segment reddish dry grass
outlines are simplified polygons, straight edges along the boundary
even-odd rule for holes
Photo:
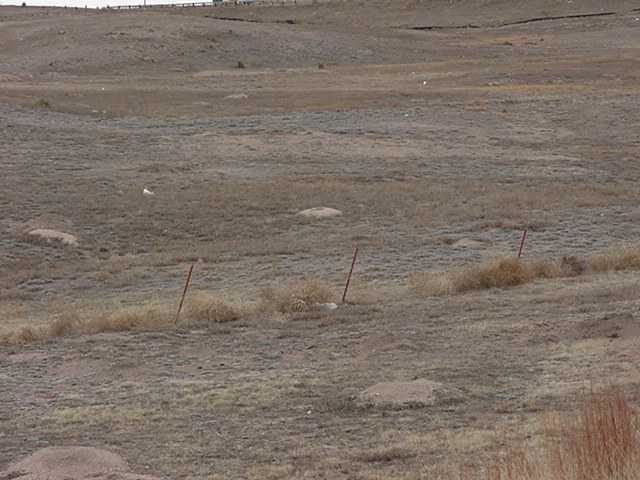
[[[632,480],[640,477],[640,442],[638,418],[623,394],[616,389],[608,392],[596,394],[592,393],[581,405],[576,416],[557,416],[547,419],[547,431],[545,441],[540,449],[520,449],[509,451],[505,458],[488,467],[485,476],[486,480]]]

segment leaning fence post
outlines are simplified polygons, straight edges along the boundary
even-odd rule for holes
[[[179,320],[179,318],[183,305],[186,294],[189,287],[195,263],[192,263],[189,269],[185,283],[184,289],[181,298],[176,315],[175,322],[173,323],[177,324]]]
[[[527,235],[528,228],[525,228],[522,235],[519,248],[517,257],[520,258],[522,254],[524,245]]]
[[[356,245],[354,252],[352,261],[351,265],[346,282],[342,298],[342,303],[345,303],[349,286],[356,261],[358,253],[358,248]]]

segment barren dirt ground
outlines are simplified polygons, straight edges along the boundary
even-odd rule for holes
[[[459,267],[516,251],[521,229],[529,227],[526,257],[585,255],[636,242],[640,232],[640,11],[632,1],[403,1],[339,2],[311,6],[174,9],[126,12],[0,7],[0,334],[48,322],[56,313],[72,309],[81,316],[154,302],[175,309],[189,264],[197,260],[193,288],[250,303],[262,287],[313,277],[334,285],[337,300],[355,244],[361,249],[354,279],[353,303],[331,311],[166,330],[65,337],[23,346],[0,345],[0,469],[13,460],[47,445],[89,445],[123,454],[139,473],[193,479],[414,479],[465,466],[467,477],[500,447],[518,441],[535,441],[542,413],[571,407],[569,400],[584,389],[615,383],[638,401],[640,276],[630,272],[541,281],[515,288],[424,298],[409,289],[411,273]],[[383,408],[359,404],[354,397],[374,383],[418,378],[441,382],[457,396],[426,406]],[[35,228],[56,229],[78,237],[77,247],[32,240],[26,233]],[[340,209],[343,216],[321,220],[303,219],[295,213],[317,205]]]

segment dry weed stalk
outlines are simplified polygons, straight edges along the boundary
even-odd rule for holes
[[[559,414],[545,420],[546,436],[542,447],[538,449],[516,449],[509,451],[503,459],[496,461],[485,470],[485,479],[490,480],[629,480],[640,478],[640,441],[637,416],[621,392],[615,389],[604,393],[592,393],[582,403],[576,415]]]

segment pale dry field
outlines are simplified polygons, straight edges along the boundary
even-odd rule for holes
[[[78,335],[58,326],[58,338],[0,345],[0,466],[43,446],[78,444],[107,448],[123,455],[137,470],[176,479],[415,479],[463,468],[469,479],[505,445],[536,443],[544,413],[571,410],[574,397],[586,389],[618,384],[634,403],[638,400],[640,278],[634,268],[587,269],[580,274],[529,278],[520,286],[454,292],[421,288],[425,272],[451,271],[516,252],[522,229],[528,227],[526,259],[586,258],[623,246],[637,246],[639,234],[640,16],[633,2],[469,1],[340,2],[302,7],[209,8],[116,12],[0,7],[0,337],[8,338],[26,326],[36,330],[59,320],[129,326],[133,331]],[[264,306],[264,288],[315,279],[329,286],[321,300],[338,301],[354,246],[360,247],[350,303],[330,312]],[[455,398],[410,408],[380,408],[358,404],[354,398],[372,383],[420,378],[439,382],[457,393]],[[35,228],[56,229],[78,237],[77,247],[32,240],[26,233]],[[184,324],[170,325],[190,263],[196,262],[192,292],[186,298]],[[342,217],[308,220],[295,213],[318,205],[340,209]],[[234,310],[195,311],[202,295],[223,298]],[[516,22],[593,13],[604,15]]]

